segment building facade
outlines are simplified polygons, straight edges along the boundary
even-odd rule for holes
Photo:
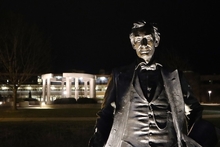
[[[18,99],[28,98],[30,97],[38,100],[39,101],[43,101],[49,103],[57,99],[62,98],[75,98],[76,100],[80,98],[94,98],[103,99],[107,86],[108,82],[110,78],[110,75],[97,75],[82,73],[69,73],[55,74],[49,73],[51,74],[44,74],[37,77],[35,82],[30,83],[21,85],[18,89]],[[200,75],[190,71],[186,71],[184,74],[190,85],[195,96],[200,102],[209,103],[220,103],[220,75]],[[12,101],[12,90],[9,85],[3,84],[0,88],[0,102],[8,102]]]
[[[97,98],[102,99],[105,93],[110,76],[108,75],[96,75],[81,73],[69,73],[55,74],[49,73],[51,74],[44,74],[38,77],[36,81],[36,82],[28,84],[24,84],[19,87],[18,90],[18,99],[29,98],[31,94],[31,98],[37,99],[39,101],[43,101],[49,103],[59,98],[75,98],[76,100],[82,97],[91,98]],[[12,96],[13,94],[10,85],[4,84],[0,86],[0,101],[8,102],[12,101]]]

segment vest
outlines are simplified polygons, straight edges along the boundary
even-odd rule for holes
[[[183,147],[182,142],[183,140],[187,147],[201,147],[200,145],[190,138],[183,134],[181,132],[184,119],[184,105],[182,97],[181,86],[180,88],[178,73],[176,69],[175,71],[171,73],[166,71],[161,72],[164,80],[164,86],[158,86],[162,88],[160,93],[159,91],[159,95],[155,95],[153,99],[157,98],[157,99],[161,98],[165,100],[166,96],[169,101],[172,116],[168,113],[166,122],[163,121],[161,124],[166,124],[164,129],[165,131],[160,131],[163,129],[163,125],[160,125],[160,120],[166,120],[164,119],[160,119],[157,114],[160,110],[165,109],[160,107],[160,103],[155,103],[151,102],[151,104],[156,104],[156,108],[157,109],[150,109],[155,107],[150,106],[150,103],[145,103],[144,105],[147,110],[141,108],[140,110],[148,112],[147,114],[152,114],[153,119],[148,118],[148,124],[146,125],[142,124],[138,124],[137,129],[140,129],[144,125],[143,129],[150,130],[143,135],[136,135],[137,130],[135,130],[135,124],[133,124],[134,127],[132,128],[128,125],[132,124],[132,118],[130,123],[128,120],[129,119],[137,116],[134,121],[142,122],[138,118],[143,118],[143,117],[147,118],[147,115],[143,115],[144,113],[141,112],[141,116],[140,113],[136,112],[132,114],[131,110],[142,107],[143,103],[139,106],[139,101],[146,102],[142,100],[143,96],[140,91],[140,85],[134,88],[132,84],[134,79],[132,80],[130,84],[126,90],[125,94],[119,98],[117,103],[121,105],[116,111],[114,116],[114,120],[108,140],[104,146],[107,147],[139,147],[132,144],[135,139],[139,140],[138,143],[143,141],[146,143],[145,147],[151,146],[162,147],[163,145],[158,144],[156,137],[165,137],[170,135],[170,137],[174,137],[174,141],[168,141],[167,144],[173,144],[176,138],[177,144],[174,146]],[[159,135],[154,135],[154,127],[150,128],[151,124],[151,120],[153,120],[153,125],[157,125],[157,129],[155,132],[159,132]],[[133,138],[129,137],[129,127],[134,134],[139,137]],[[148,137],[148,141],[146,141],[146,133],[148,136],[152,135],[152,137]],[[163,106],[167,106],[167,101],[161,105]],[[132,103],[137,103],[134,109]],[[174,127],[176,134],[172,133]],[[171,127],[171,131],[168,128]],[[165,85],[165,90],[163,89]],[[171,118],[173,119],[171,122]],[[170,131],[168,132],[166,130]]]
[[[173,146],[176,142],[176,136],[172,121],[172,118],[168,101],[163,87],[161,83],[157,86],[156,90],[156,94],[153,98],[149,103],[146,98],[143,96],[137,76],[134,77],[135,87],[131,85],[131,89],[130,101],[128,109],[128,114],[124,121],[124,131],[120,142],[117,147],[149,147],[153,146],[160,147],[169,147]]]

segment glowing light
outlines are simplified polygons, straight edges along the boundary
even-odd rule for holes
[[[46,106],[45,102],[41,102],[41,106]]]
[[[56,89],[55,86],[51,86],[51,89],[54,90]]]
[[[210,89],[208,92],[209,97],[209,101],[211,101],[211,95],[212,91]]]
[[[56,76],[57,79],[62,79],[62,76]]]
[[[106,77],[100,77],[101,82],[102,81],[106,80]]]
[[[26,88],[29,90],[33,89],[32,88],[29,84]]]
[[[2,90],[10,89],[8,87],[4,86],[2,86]]]
[[[0,100],[0,105],[2,105],[2,102]]]

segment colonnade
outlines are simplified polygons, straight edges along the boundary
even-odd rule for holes
[[[79,97],[79,80],[84,83],[84,97],[88,97],[93,98],[95,97],[95,76],[90,74],[78,73],[63,73],[61,77],[61,75],[56,75],[49,73],[51,74],[45,74],[41,76],[42,82],[42,95],[43,101],[45,101],[48,103],[50,103],[51,83],[54,82],[59,82],[61,85],[61,93],[60,93],[62,97],[66,97],[67,98],[72,97],[72,87],[74,90],[74,98],[78,99]],[[74,84],[74,85],[72,84],[73,82]],[[89,90],[88,88],[89,85]]]

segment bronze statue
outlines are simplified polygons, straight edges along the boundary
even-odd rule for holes
[[[137,58],[133,64],[115,69],[113,70],[111,79],[106,92],[101,110],[97,114],[98,116],[95,127],[95,132],[89,143],[89,147],[169,147],[200,147],[202,146],[189,136],[191,130],[196,121],[201,120],[203,108],[192,93],[189,85],[184,77],[182,72],[165,68],[162,64],[158,62],[155,53],[160,41],[160,34],[157,27],[144,21],[134,23],[131,31],[130,38],[133,49],[136,50]]]

